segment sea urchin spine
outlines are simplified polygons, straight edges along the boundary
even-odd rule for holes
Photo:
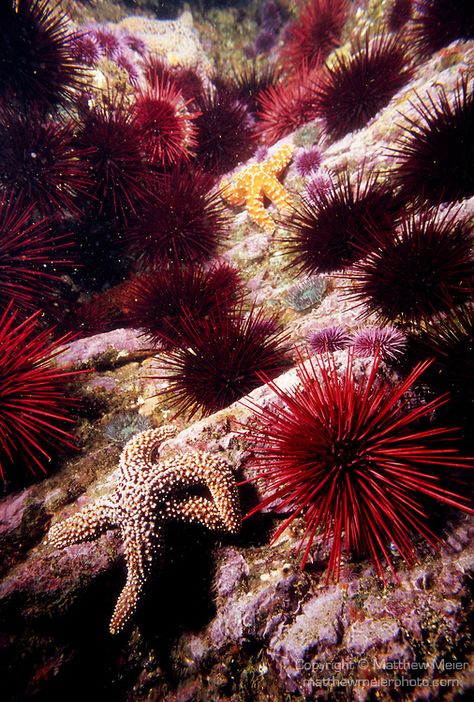
[[[256,312],[252,308],[247,315],[240,305],[234,310],[220,309],[201,321],[190,317],[181,321],[181,335],[184,342],[182,348],[168,353],[163,362],[164,375],[159,377],[168,379],[168,386],[165,393],[171,397],[171,406],[179,414],[185,413],[193,417],[199,410],[206,415],[226,407],[260,385],[259,373],[274,378],[287,367],[289,362],[287,339],[275,317],[265,317],[262,311]]]
[[[417,365],[404,381],[392,386],[377,377],[380,358],[376,358],[364,379],[356,382],[350,355],[346,369],[339,375],[333,360],[311,361],[299,367],[300,386],[282,390],[276,383],[268,383],[280,403],[263,407],[253,406],[257,420],[246,431],[247,442],[255,455],[255,464],[261,471],[256,475],[267,495],[247,516],[254,514],[275,504],[292,512],[275,533],[275,539],[300,515],[305,517],[306,526],[300,549],[305,545],[301,567],[306,563],[317,533],[321,529],[323,542],[332,541],[326,580],[339,578],[342,550],[368,555],[384,580],[384,560],[396,577],[390,547],[392,543],[408,566],[417,561],[412,536],[417,533],[435,547],[442,539],[430,528],[425,499],[430,498],[473,514],[467,498],[443,486],[441,477],[453,470],[470,468],[469,461],[459,456],[452,443],[453,430],[439,427],[419,428],[418,421],[447,401],[442,397],[416,408],[407,409],[402,399],[430,364],[426,362]]]
[[[341,53],[330,66],[325,66],[315,84],[313,100],[316,112],[324,120],[324,130],[335,140],[364,127],[410,78],[412,70],[407,61],[405,48],[398,37],[388,34],[382,34],[371,40],[366,36],[364,42],[356,43],[349,58]]]
[[[75,35],[69,30],[67,18],[61,6],[61,0],[2,0],[0,14],[0,100],[17,105],[26,112],[33,104],[40,107],[43,113],[54,110],[58,106],[68,105],[83,86],[83,71],[75,57]]]
[[[202,320],[218,308],[224,309],[226,305],[235,305],[242,296],[237,270],[224,263],[214,265],[207,270],[195,264],[186,266],[172,265],[168,267],[162,267],[140,276],[136,276],[123,285],[118,301],[127,325],[141,330],[155,342],[168,347],[178,344],[181,339],[182,325],[189,317]]]
[[[151,198],[135,223],[128,230],[126,236],[131,251],[142,268],[154,268],[166,263],[188,264],[210,259],[216,252],[219,242],[226,234],[228,219],[223,202],[218,192],[213,189],[214,179],[210,174],[188,168],[179,168],[157,178],[158,193]]]
[[[66,429],[73,421],[69,410],[78,402],[66,394],[65,385],[81,372],[73,371],[59,365],[55,361],[64,345],[72,337],[68,335],[54,341],[50,338],[50,330],[38,331],[39,311],[21,323],[17,323],[14,309],[10,304],[0,318],[0,475],[3,479],[6,468],[10,468],[14,461],[22,461],[35,475],[38,470],[44,473],[46,464],[50,461],[53,452],[69,447],[74,447],[74,436]]]
[[[461,200],[474,194],[474,170],[472,166],[474,162],[474,87],[465,74],[460,79],[453,95],[449,96],[444,88],[440,88],[437,94],[428,93],[427,97],[411,104],[415,111],[415,117],[405,117],[404,130],[398,140],[396,147],[390,150],[397,162],[393,170],[394,183],[400,186],[401,194],[406,200],[427,201],[434,204],[444,202]]]
[[[196,147],[196,130],[193,122],[197,114],[188,112],[181,93],[170,80],[164,78],[152,88],[144,89],[138,93],[133,109],[134,125],[141,137],[143,149],[151,164],[162,167],[168,167],[185,160],[189,160]]]
[[[24,208],[20,201],[13,201],[4,196],[0,200],[0,312],[4,311],[13,298],[19,313],[31,313],[52,299],[60,280],[58,273],[72,268],[73,261],[70,257],[73,245],[69,235],[61,233],[55,234],[52,229],[52,221],[48,219],[35,219],[33,215],[34,205]]]
[[[474,274],[474,260],[472,256],[472,232],[468,220],[458,220],[458,212],[451,209],[441,214],[436,210],[406,212],[397,232],[377,235],[377,247],[371,246],[369,254],[354,265],[347,290],[347,296],[365,306],[365,314],[373,313],[383,324],[396,322],[409,326],[432,319],[435,315],[449,311],[458,305],[468,302],[472,298]]]
[[[299,18],[290,24],[286,31],[286,39],[281,52],[281,57],[293,66],[299,68],[302,64],[306,64],[310,67],[318,67],[329,53],[339,45],[342,31],[348,14],[348,0],[308,0],[300,12]]]
[[[295,266],[308,273],[328,273],[343,269],[357,261],[363,255],[364,249],[369,250],[374,241],[371,231],[373,225],[379,232],[392,232],[399,215],[399,205],[387,184],[378,181],[376,174],[366,175],[361,169],[352,183],[349,173],[339,173],[335,182],[327,191],[322,190],[313,197],[309,194],[293,211],[285,223],[290,236],[282,239],[284,251],[294,257],[288,266]]]

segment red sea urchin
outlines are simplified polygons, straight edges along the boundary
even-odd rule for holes
[[[286,38],[281,52],[281,56],[283,60],[298,68],[303,64],[313,67],[318,66],[332,50],[339,45],[342,31],[348,14],[348,5],[347,0],[307,0],[299,15],[298,19],[291,23],[286,30]]]
[[[3,196],[0,200],[0,312],[4,311],[13,298],[18,314],[31,313],[54,298],[60,279],[59,273],[72,267],[71,252],[73,245],[68,234],[53,233],[52,222],[47,219],[36,219],[32,216],[33,206],[23,207],[20,201],[14,202]]]
[[[256,150],[253,119],[245,103],[237,98],[223,86],[219,85],[212,90],[204,91],[197,97],[194,103],[200,114],[196,119],[196,127],[198,131],[196,157],[196,162],[199,167],[217,176],[223,175],[249,159]]]
[[[468,499],[443,486],[444,471],[468,468],[470,464],[459,456],[453,445],[453,430],[431,426],[423,430],[417,423],[446,401],[442,396],[421,407],[408,409],[402,398],[417,381],[429,364],[425,362],[416,366],[404,381],[392,386],[377,376],[380,359],[375,359],[365,378],[356,382],[351,358],[340,376],[330,355],[325,361],[309,361],[299,367],[300,385],[291,389],[280,389],[276,383],[268,383],[279,403],[262,408],[252,404],[257,420],[249,425],[245,433],[248,444],[255,455],[255,464],[261,471],[256,475],[267,495],[247,516],[274,505],[291,510],[291,514],[276,531],[275,540],[300,515],[305,516],[306,528],[299,548],[305,546],[301,567],[305,565],[319,529],[324,543],[333,537],[326,579],[339,579],[342,550],[369,556],[384,579],[384,560],[395,575],[390,548],[392,543],[408,566],[417,561],[412,535],[422,536],[434,547],[441,542],[441,537],[430,529],[426,497],[471,513]]]
[[[350,132],[363,128],[380,109],[386,106],[395,93],[409,80],[413,70],[407,62],[407,51],[399,37],[388,34],[382,34],[371,40],[366,36],[364,42],[355,42],[350,57],[339,53],[331,65],[323,68],[315,84],[313,100],[316,111],[324,120],[324,130],[335,140],[340,139]]]
[[[413,0],[393,0],[389,9],[387,25],[389,30],[393,32],[399,32],[407,23],[411,19],[413,10]]]
[[[65,385],[73,380],[79,373],[58,365],[55,360],[61,352],[61,348],[71,337],[67,335],[52,342],[50,330],[37,331],[39,311],[21,323],[16,322],[16,314],[10,304],[0,319],[0,476],[4,478],[5,470],[17,462],[25,464],[34,475],[37,471],[46,472],[45,466],[51,459],[52,454],[67,447],[74,447],[74,437],[66,428],[74,421],[70,415],[70,409],[78,403],[66,394]]]
[[[143,149],[151,164],[160,167],[168,167],[178,163],[183,160],[189,160],[194,152],[196,145],[196,130],[194,122],[197,114],[188,112],[186,103],[177,87],[168,78],[163,78],[152,87],[141,91],[137,94],[133,110],[133,123],[141,139]]]
[[[147,188],[150,184],[150,169],[142,153],[142,144],[141,137],[134,125],[132,117],[122,99],[117,96],[110,95],[82,111],[82,116],[78,138],[78,144],[87,154],[87,161],[92,182],[91,194],[93,198],[91,206],[99,215],[106,214],[125,222],[134,214],[149,196]]]
[[[383,323],[397,322],[408,326],[431,319],[437,314],[446,312],[472,298],[474,273],[474,260],[472,256],[472,231],[467,221],[456,221],[457,212],[451,209],[441,215],[436,211],[428,211],[405,213],[398,232],[377,235],[377,247],[371,250],[366,257],[354,265],[350,278],[351,284],[347,290],[347,296],[365,306],[365,314],[373,314]]]
[[[41,215],[53,215],[66,212],[78,214],[80,210],[77,201],[79,195],[86,196],[90,182],[82,151],[76,148],[74,141],[74,127],[71,122],[47,121],[43,118],[37,108],[32,108],[28,114],[16,113],[13,109],[3,106],[0,110],[0,187],[10,197],[32,203]]]
[[[61,0],[2,0],[0,14],[0,99],[7,104],[13,102],[24,110],[35,103],[44,113],[61,105],[67,105],[82,87],[83,72],[74,56],[74,34],[69,31],[67,19],[61,7]]]
[[[162,267],[149,273],[134,277],[123,288],[119,302],[128,326],[141,330],[154,341],[169,347],[179,343],[181,339],[182,323],[190,317],[194,319],[203,319],[218,308],[224,309],[226,305],[234,305],[242,295],[238,273],[235,269],[224,263],[214,265],[207,270],[195,265],[182,266],[174,264],[167,268]]]
[[[214,178],[209,174],[187,168],[175,170],[158,178],[158,193],[150,200],[137,221],[127,232],[127,238],[130,250],[142,268],[157,267],[167,262],[188,263],[208,260],[215,254],[220,240],[224,237],[228,220],[224,205],[218,193],[213,190]]]
[[[252,309],[247,315],[240,306],[233,310],[220,309],[207,318],[199,320],[189,317],[181,321],[184,344],[183,348],[170,351],[163,360],[164,375],[159,376],[168,380],[168,386],[164,392],[170,396],[170,406],[179,414],[186,414],[191,417],[199,411],[206,415],[224,408],[245,395],[261,384],[259,373],[272,378],[282,372],[289,364],[287,336],[283,334],[276,317],[265,317],[262,311],[256,312]]]
[[[256,112],[257,120],[255,128],[255,133],[265,144],[272,145],[304,124],[315,118],[317,114],[313,104],[313,96],[315,72],[304,67],[287,80],[277,82],[259,93],[260,110]]]
[[[471,0],[416,0],[416,12],[412,27],[410,39],[416,51],[420,56],[425,57],[447,45],[456,39],[474,39],[474,14]]]
[[[391,149],[391,153],[396,157],[397,163],[393,170],[393,178],[396,185],[400,186],[402,196],[406,199],[427,200],[432,203],[456,201],[474,194],[474,170],[472,166],[474,162],[474,90],[472,84],[469,90],[469,78],[465,74],[460,79],[451,99],[443,88],[438,89],[437,95],[429,94],[424,100],[418,99],[418,103],[412,103],[415,113],[414,117],[405,116],[404,131],[398,140],[396,148]]]
[[[290,236],[282,240],[284,251],[294,257],[288,267],[297,266],[300,270],[310,273],[327,273],[346,268],[362,256],[361,244],[369,250],[372,240],[371,223],[377,226],[377,231],[392,232],[399,215],[399,206],[388,185],[380,183],[373,173],[366,178],[362,169],[357,175],[353,185],[347,172],[338,175],[334,185],[328,191],[322,191],[314,198],[310,196],[304,198],[301,205],[296,207],[285,224]]]
[[[161,58],[155,55],[151,54],[146,57],[142,63],[143,73],[145,79],[152,89],[156,89],[163,80],[171,82],[179,90],[186,101],[191,101],[199,95],[200,95],[203,89],[203,83],[201,78],[197,72],[191,67],[178,65],[169,65]]]

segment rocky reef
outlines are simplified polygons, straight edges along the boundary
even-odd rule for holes
[[[318,194],[318,217],[339,199],[323,194],[345,175],[359,196],[371,171],[389,182],[407,137],[407,123],[424,124],[424,108],[436,103],[436,95],[471,95],[474,39],[461,36],[410,65],[410,74],[365,123],[334,139],[323,113],[307,115],[275,141],[268,137],[268,104],[249,117],[250,152],[226,173],[226,185],[245,168],[245,198],[225,202],[225,189],[212,202],[211,230],[224,229],[203,265],[225,264],[239,273],[243,291],[231,324],[244,326],[247,313],[255,316],[254,339],[282,343],[282,356],[252,374],[252,388],[217,410],[192,398],[191,413],[176,411],[169,389],[178,360],[189,374],[189,339],[208,332],[207,307],[195,327],[186,304],[181,327],[172,327],[182,345],[178,352],[160,327],[152,340],[124,314],[132,308],[126,284],[143,274],[142,262],[134,268],[120,235],[105,253],[106,265],[115,256],[122,280],[103,280],[91,293],[82,281],[68,284],[68,311],[108,294],[104,309],[68,319],[71,328],[86,320],[56,363],[81,373],[76,385],[75,445],[46,463],[47,477],[23,479],[19,463],[7,472],[0,504],[0,655],[2,700],[83,700],[85,696],[142,702],[249,702],[321,700],[458,700],[472,689],[472,586],[474,570],[474,516],[447,505],[434,505],[430,515],[443,543],[436,549],[414,534],[417,561],[410,569],[394,543],[389,544],[394,571],[383,580],[365,553],[343,552],[337,583],[327,577],[333,537],[316,532],[303,569],[299,547],[306,531],[305,514],[297,515],[275,541],[272,537],[291,511],[289,505],[271,505],[244,520],[239,533],[213,533],[194,523],[166,525],[166,544],[133,618],[116,637],[109,633],[109,618],[124,581],[123,544],[115,531],[107,531],[98,539],[57,550],[47,537],[50,528],[118,489],[120,452],[134,434],[174,422],[178,431],[160,449],[160,462],[198,450],[223,457],[237,483],[243,515],[267,496],[256,476],[245,432],[255,419],[254,407],[269,407],[276,399],[264,376],[272,375],[282,391],[299,383],[298,356],[291,348],[306,348],[320,331],[329,330],[345,343],[326,350],[342,373],[350,359],[357,379],[370,376],[371,356],[380,354],[380,374],[388,383],[404,376],[416,348],[447,313],[442,295],[435,317],[384,319],[376,305],[361,314],[361,298],[354,305],[352,270],[374,255],[367,239],[343,250],[337,264],[324,266],[325,254],[304,247],[304,226],[289,223],[305,201],[308,205],[298,221],[313,227],[311,191]],[[140,39],[154,59],[166,61],[166,70],[191,66],[207,91],[212,82],[221,89],[212,69],[226,59],[237,9],[198,11],[186,10],[175,19],[154,19],[152,3],[139,4],[146,16],[127,16],[128,2],[101,17],[96,3],[71,3],[76,28],[101,19],[116,36]],[[354,7],[336,43],[349,55],[351,33],[376,28],[394,2],[363,2]],[[182,168],[195,168],[204,129],[192,99],[176,101],[186,118]],[[474,194],[462,192],[453,210],[447,201],[428,203],[442,219],[446,212],[473,234]],[[472,264],[462,257],[462,283],[453,282],[453,307],[471,318]],[[265,55],[276,60],[289,35],[279,28],[296,20],[291,3],[279,2],[277,29]],[[118,90],[125,80],[129,97],[135,88],[124,73],[116,74],[115,58],[95,63],[90,79],[97,87],[107,77]],[[430,402],[439,389],[429,376],[405,402]],[[226,30],[226,46],[218,47],[210,19],[217,13]],[[437,406],[423,427],[445,426],[450,413]],[[243,20],[260,35],[264,14],[249,8]],[[417,199],[405,194],[403,201],[383,207],[397,217]],[[468,420],[451,374],[458,426]],[[266,183],[264,166],[283,153],[286,159]],[[166,169],[154,163],[151,172],[166,192]],[[374,329],[385,328],[388,352],[383,354]],[[146,240],[146,225],[132,221],[135,251],[138,231]],[[466,422],[460,450],[465,453],[472,431]],[[87,334],[87,320],[93,318],[101,333]],[[52,311],[68,329],[58,302]],[[437,350],[427,339],[422,358]],[[282,107],[295,106],[290,88]],[[163,267],[181,265],[170,254]],[[198,212],[197,200],[181,204]],[[301,115],[306,97],[297,93]],[[134,57],[139,71],[145,71],[136,51]],[[76,229],[90,225],[77,216]],[[119,221],[127,237],[130,222]],[[404,190],[395,176],[394,193]],[[236,41],[243,43],[240,28],[235,28]],[[112,240],[98,237],[103,247]],[[196,253],[192,265],[203,263]],[[70,225],[75,212],[66,213]]]

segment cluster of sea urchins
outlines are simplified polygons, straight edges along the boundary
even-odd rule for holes
[[[87,298],[90,285],[96,292],[123,279],[133,267],[135,233],[161,219],[160,212],[176,212],[177,222],[170,215],[158,234],[142,232],[148,247],[148,259],[161,260],[163,250],[173,261],[185,250],[184,262],[211,258],[225,227],[214,190],[218,177],[254,152],[255,142],[251,112],[244,98],[239,96],[236,85],[220,85],[217,80],[205,85],[193,68],[171,68],[147,55],[145,44],[132,36],[118,35],[104,26],[85,27],[83,31],[72,31],[60,0],[8,0],[0,29],[2,54],[0,64],[0,190],[10,200],[14,197],[17,207],[32,207],[35,214],[56,218],[59,228],[73,232],[77,243],[75,264],[68,270],[82,288],[82,298]],[[116,89],[96,90],[92,87],[90,68],[102,55],[117,60],[120,43],[132,51],[142,80],[134,80],[125,94],[118,94]],[[170,200],[173,196],[187,201],[187,220]],[[166,187],[179,184],[174,196]],[[116,257],[117,266],[109,266],[110,256]]]
[[[372,36],[368,34],[358,39],[349,47],[330,55],[344,40],[346,22],[351,15],[350,3],[345,0],[307,0],[303,5],[298,16],[283,32],[283,43],[278,56],[279,62],[286,72],[283,80],[276,81],[261,92],[258,97],[260,108],[257,113],[257,133],[266,143],[273,143],[306,122],[318,118],[322,120],[324,131],[331,139],[337,139],[364,126],[398,91],[411,77],[415,65],[457,39],[470,39],[474,37],[473,13],[470,0],[460,0],[454,3],[444,0],[419,0],[413,3],[394,0],[386,19],[385,27]],[[454,153],[447,145],[445,153]]]
[[[54,310],[62,295],[62,274],[72,272],[75,261],[74,241],[63,219],[79,216],[78,198],[85,196],[89,179],[74,144],[74,121],[68,115],[84,86],[85,73],[72,52],[72,33],[59,2],[51,3],[44,0],[10,0],[2,3],[0,29],[0,477],[10,479],[25,468],[34,474],[44,473],[56,453],[74,446],[75,440],[70,431],[76,401],[68,394],[66,386],[77,374],[61,365],[58,357],[69,335],[54,339],[53,330],[43,324],[44,311]]]
[[[342,550],[370,557],[383,578],[385,561],[393,570],[394,552],[410,566],[416,559],[413,537],[421,536],[434,546],[441,542],[439,526],[430,520],[430,499],[471,512],[465,492],[443,482],[448,467],[451,475],[472,466],[453,449],[453,430],[438,425],[436,419],[450,423],[450,412],[459,426],[458,439],[471,437],[472,411],[465,399],[472,382],[473,323],[472,302],[474,275],[472,224],[454,203],[473,195],[474,125],[472,78],[461,74],[454,92],[434,88],[411,102],[412,112],[401,117],[397,142],[386,154],[393,164],[384,178],[362,166],[354,176],[344,171],[336,173],[327,187],[310,189],[283,224],[287,233],[280,238],[280,245],[289,258],[289,266],[308,274],[343,272],[347,294],[361,309],[362,315],[380,323],[352,335],[337,326],[312,333],[308,341],[317,356],[299,367],[299,386],[289,390],[270,382],[276,403],[257,408],[245,434],[253,453],[264,498],[250,514],[275,505],[291,514],[276,532],[276,538],[298,516],[305,516],[303,566],[316,540],[332,543],[327,577],[339,577]],[[466,2],[453,3],[431,0],[411,4],[395,2],[385,30],[365,37],[323,63],[327,49],[309,40],[330,23],[322,9],[334,8],[342,22],[337,31],[325,37],[334,49],[343,34],[343,4],[308,1],[288,33],[282,54],[288,61],[294,53],[300,63],[286,80],[269,86],[260,94],[257,130],[261,139],[271,144],[311,119],[319,119],[326,139],[336,140],[364,127],[412,77],[417,63],[455,39],[473,38],[472,13]],[[403,379],[391,384],[380,379],[379,369],[382,359],[397,362]],[[446,394],[424,403],[412,402],[421,376],[430,399],[437,390],[454,396],[450,404]],[[349,347],[347,366],[340,371],[332,353]],[[365,357],[373,359],[360,378],[355,371]],[[423,359],[407,370],[408,358]],[[402,28],[408,44],[397,33]]]
[[[228,218],[216,187],[219,177],[250,157],[260,141],[271,144],[312,119],[319,118],[327,139],[337,139],[364,127],[410,78],[416,62],[456,38],[471,38],[473,29],[462,1],[449,13],[441,1],[418,2],[406,19],[415,52],[407,52],[391,20],[384,32],[365,38],[328,62],[326,57],[342,43],[351,4],[345,0],[308,0],[283,35],[279,68],[252,69],[225,80],[205,80],[189,67],[172,68],[147,54],[144,45],[128,46],[144,59],[138,69],[121,59],[131,85],[126,95],[87,87],[88,71],[104,54],[117,60],[117,37],[103,27],[77,34],[71,31],[59,0],[8,0],[0,30],[0,186],[0,408],[0,470],[19,459],[33,470],[44,469],[52,451],[75,443],[67,428],[73,403],[63,387],[75,374],[53,363],[67,337],[51,342],[48,329],[40,327],[41,307],[59,309],[64,272],[73,277],[84,301],[72,321],[98,331],[120,325],[136,327],[163,349],[159,371],[174,411],[191,415],[221,410],[289,365],[288,340],[278,319],[247,305],[237,270],[214,259],[227,231]],[[257,428],[249,433],[268,493],[258,510],[279,500],[295,510],[281,529],[301,512],[307,519],[305,562],[318,528],[333,539],[328,576],[338,575],[342,547],[370,555],[381,573],[383,561],[391,562],[390,544],[408,564],[415,560],[412,532],[434,544],[439,540],[429,523],[425,497],[467,510],[467,500],[439,483],[439,468],[462,469],[467,464],[447,445],[449,430],[422,424],[443,406],[443,398],[410,410],[402,400],[428,366],[422,363],[394,387],[380,381],[377,372],[381,355],[397,355],[403,340],[394,333],[361,333],[353,343],[361,356],[376,356],[365,379],[355,380],[351,354],[345,373],[339,375],[332,360],[300,368],[300,387],[286,392],[271,384],[281,403],[257,410]],[[467,78],[462,78],[453,98],[441,91],[415,103],[418,121],[407,118],[393,154],[392,187],[362,167],[354,179],[342,172],[327,190],[308,196],[293,215],[285,245],[293,264],[309,274],[345,270],[356,279],[349,293],[386,325],[403,325],[419,340],[417,326],[424,325],[423,343],[432,349],[445,386],[461,387],[463,380],[450,374],[446,359],[451,346],[464,350],[472,341],[472,326],[465,322],[472,289],[471,231],[455,211],[415,210],[472,195],[472,89]],[[325,352],[344,346],[348,339],[332,330],[323,342]]]

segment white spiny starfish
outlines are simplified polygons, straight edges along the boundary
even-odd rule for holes
[[[119,529],[123,540],[127,571],[127,580],[115,607],[110,626],[111,633],[118,633],[134,613],[153,563],[162,552],[164,545],[164,526],[168,521],[177,520],[202,524],[210,529],[237,532],[240,526],[240,516],[237,489],[233,475],[229,467],[221,458],[208,452],[196,451],[154,462],[160,444],[177,432],[171,425],[139,433],[126,444],[120,459],[120,478],[116,489],[111,495],[98,500],[64,521],[53,525],[49,532],[49,543],[55,547],[63,547],[86,541],[94,540],[109,529]],[[186,489],[195,485],[202,485],[208,489],[210,497],[186,495]]]

